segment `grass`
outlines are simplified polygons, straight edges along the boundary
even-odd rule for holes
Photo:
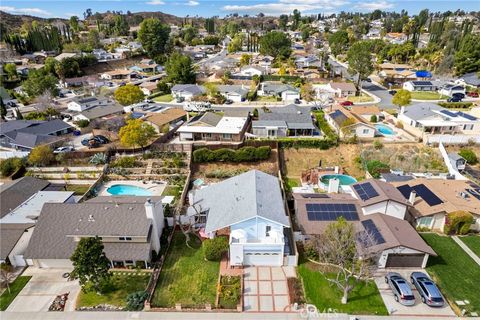
[[[180,195],[183,189],[181,186],[175,185],[167,185],[162,193],[162,196],[174,196],[176,200]]]
[[[480,257],[480,236],[476,235],[471,235],[469,236],[465,236],[459,238],[476,254],[476,255]]]
[[[145,275],[123,275],[123,273],[113,272],[110,285],[105,286],[104,293],[98,294],[94,291],[90,291],[86,293],[82,291],[80,291],[77,301],[77,308],[82,307],[90,307],[102,304],[107,304],[119,307],[125,307],[128,294],[139,291],[144,291],[148,283],[150,276],[150,272]]]
[[[31,278],[31,276],[18,276],[10,285],[10,293],[7,288],[0,297],[0,311],[5,311],[15,298],[25,286]]]
[[[287,177],[286,180],[286,182],[289,187],[289,188],[298,187],[301,185],[299,179],[295,178],[291,178]]]
[[[350,102],[357,103],[370,102],[374,101],[373,97],[370,96],[365,94],[363,94],[359,96],[351,96],[347,97],[347,100],[352,101]]]
[[[90,187],[90,185],[81,185],[67,184],[66,187],[66,191],[69,191],[74,192],[74,195],[83,195],[87,192]]]
[[[219,303],[219,307],[223,309],[236,309],[236,308],[240,301],[241,295],[241,276],[222,276],[220,283]]]
[[[478,293],[478,279],[480,279],[480,267],[456,244],[452,238],[430,233],[421,234],[424,239],[433,249],[438,255],[437,257],[431,256],[428,261],[427,270],[451,304],[458,300],[469,300],[470,304],[465,309],[480,313],[480,296]]]
[[[163,95],[153,98],[154,101],[159,102],[171,102],[173,100],[173,96],[170,94],[166,94],[164,95]]]
[[[436,92],[422,91],[415,91],[411,92],[411,98],[415,100],[441,100],[449,98]]]
[[[306,301],[315,305],[319,312],[326,312],[329,308],[341,313],[358,314],[388,315],[387,310],[379,293],[378,289],[373,281],[359,283],[350,293],[347,304],[342,304],[341,300],[343,293],[337,286],[332,286],[327,280],[324,274],[315,270],[313,266],[309,263],[304,263],[299,265],[298,272],[302,279],[305,290]],[[334,276],[329,274],[327,276]]]
[[[172,242],[162,269],[152,301],[152,305],[156,307],[174,307],[176,303],[181,303],[183,307],[199,307],[203,308],[206,303],[215,304],[218,274],[219,274],[219,262],[205,261],[201,247],[200,240],[192,236],[192,248],[185,245],[185,236],[179,232],[173,236]]]
[[[255,101],[266,102],[278,102],[277,97],[273,96],[257,96],[257,99],[256,97]]]

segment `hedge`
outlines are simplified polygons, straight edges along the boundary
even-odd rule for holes
[[[464,211],[455,211],[447,214],[445,223],[444,228],[444,233],[448,235],[453,234],[463,235],[468,233],[472,224],[474,220],[473,216],[471,213]]]
[[[223,148],[215,150],[211,150],[207,148],[201,148],[193,152],[193,161],[197,163],[213,162],[217,161],[230,162],[250,162],[269,159],[271,152],[271,148],[267,146],[256,147],[243,147],[237,150],[227,148]]]
[[[468,108],[472,107],[473,103],[471,102],[442,102],[438,103],[441,107],[448,108]]]
[[[317,148],[322,150],[326,150],[332,147],[337,145],[337,140],[327,139],[303,138],[296,139],[284,138],[282,139],[277,139],[280,147],[285,149],[294,148]]]
[[[209,239],[205,240],[202,245],[204,251],[205,259],[209,260],[210,261],[220,261],[222,257],[223,254],[228,251],[229,246],[228,239],[225,237],[215,237],[217,238]]]
[[[280,81],[283,79],[287,82],[294,82],[302,78],[298,77],[300,76],[280,75],[263,75],[263,81]]]

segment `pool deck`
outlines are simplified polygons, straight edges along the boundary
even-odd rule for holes
[[[153,196],[160,196],[163,192],[168,183],[165,182],[160,184],[154,183],[150,181],[146,181],[145,183],[142,181],[120,180],[114,181],[109,181],[103,184],[98,194],[100,196],[111,196],[107,189],[114,185],[126,185],[138,187],[143,188],[151,192]]]

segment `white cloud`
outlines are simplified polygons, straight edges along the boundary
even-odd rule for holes
[[[153,5],[164,5],[165,3],[164,1],[160,0],[151,0],[153,1],[146,2],[146,4]]]
[[[361,2],[356,5],[355,8],[359,9],[372,11],[377,10],[382,10],[389,9],[394,7],[394,4],[386,1],[376,1],[372,2]]]
[[[200,4],[198,1],[191,0],[187,2],[186,5],[191,6],[196,6]]]
[[[45,10],[38,8],[19,8],[8,6],[0,6],[0,10],[3,11],[13,14],[22,14],[38,16],[51,16],[51,13]]]
[[[277,2],[256,4],[254,5],[227,5],[222,8],[225,11],[241,13],[254,14],[262,12],[267,15],[273,15],[288,14],[292,12],[296,9],[302,12],[314,11],[321,12],[342,6],[348,3],[347,1],[343,0],[336,1],[334,2],[330,0],[280,0]]]

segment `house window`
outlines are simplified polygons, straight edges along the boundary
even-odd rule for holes
[[[119,237],[119,240],[122,241],[130,241],[133,239],[130,237]]]
[[[231,140],[232,139],[232,135],[230,134],[222,134],[223,139],[227,140]]]
[[[432,223],[433,219],[433,217],[423,217],[417,220],[417,226],[419,226],[431,228]]]
[[[473,126],[475,125],[472,124],[466,124],[463,126],[463,130],[473,130]]]
[[[269,137],[276,136],[276,130],[272,129],[269,129],[268,131],[268,135]]]
[[[269,237],[269,234],[271,230],[271,226],[266,226],[266,236]]]
[[[202,135],[204,139],[207,138],[211,138],[212,134],[211,136],[211,133],[203,133]]]
[[[362,131],[363,134],[368,134],[369,133],[369,129],[363,129],[363,133]]]

